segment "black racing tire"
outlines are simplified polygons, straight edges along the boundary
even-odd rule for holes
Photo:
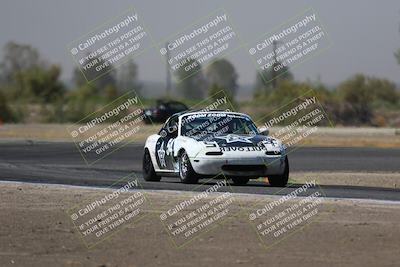
[[[283,187],[287,185],[289,177],[289,163],[287,155],[285,158],[285,166],[284,173],[281,175],[274,175],[268,176],[269,184],[273,187]]]
[[[149,151],[147,150],[149,149],[145,149],[143,157],[142,166],[143,173],[143,177],[145,181],[155,181],[157,182],[161,180],[161,177],[157,175],[154,169],[154,168]]]
[[[244,185],[248,183],[250,179],[251,178],[241,177],[234,177],[230,178],[232,179],[234,185]]]
[[[199,177],[192,167],[189,157],[185,151],[182,151],[179,156],[178,161],[179,159],[179,176],[182,183],[189,184],[195,184],[199,181]]]

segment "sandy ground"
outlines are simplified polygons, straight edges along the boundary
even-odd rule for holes
[[[310,180],[311,178],[316,180],[318,184],[323,185],[329,185],[352,186],[373,187],[377,187],[397,189],[400,188],[400,172],[374,172],[370,173],[362,172],[291,172],[290,177],[290,183],[303,183]]]
[[[370,147],[395,148],[400,148],[400,130],[391,128],[357,128],[353,127],[337,128],[332,128],[320,127],[316,132],[310,135],[299,143],[303,145],[325,147]],[[69,142],[73,141],[70,132],[77,127],[70,124],[4,124],[0,126],[0,140],[28,140],[51,141],[65,141]],[[125,141],[130,142],[143,143],[148,136],[159,131],[161,125],[140,125],[140,130]],[[94,134],[107,126],[97,126],[92,128],[89,135]],[[280,129],[279,128],[271,128],[269,132],[272,134]],[[79,141],[78,137],[75,141]]]
[[[228,214],[225,222],[179,249],[174,246],[160,220],[160,214],[175,203],[193,196],[191,192],[179,193],[171,191],[145,192],[147,199],[153,204],[144,211],[147,216],[137,223],[130,224],[111,237],[89,249],[84,244],[66,211],[85,200],[112,192],[111,190],[64,186],[15,183],[2,182],[0,200],[0,266],[364,266],[399,266],[400,255],[400,204],[391,202],[346,200],[325,200],[321,205],[313,222],[280,242],[268,244],[262,242],[249,222],[248,215],[255,203],[269,203],[274,197],[246,195],[236,195],[232,210],[238,210],[238,213]],[[217,198],[217,194],[209,198]]]

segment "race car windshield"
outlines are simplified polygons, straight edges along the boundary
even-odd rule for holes
[[[227,114],[195,114],[197,115],[192,115],[182,118],[181,135],[185,136],[189,136],[198,139],[207,136],[217,136],[229,134],[252,135],[257,134],[258,132],[257,128],[249,117]]]

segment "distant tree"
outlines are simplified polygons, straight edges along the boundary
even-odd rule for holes
[[[41,59],[39,52],[34,48],[29,45],[19,44],[12,42],[8,42],[4,48],[4,55],[0,64],[3,87],[7,87],[7,96],[9,100],[18,101],[27,99],[48,103],[55,99],[63,96],[64,90],[64,86],[60,80],[61,68],[56,65],[50,65]]]
[[[127,91],[134,90],[138,93],[140,93],[141,85],[138,80],[138,67],[134,62],[133,60],[129,60],[127,63],[122,65],[118,68],[116,72],[116,76],[117,86],[120,91]]]
[[[290,71],[288,67],[284,66],[282,66],[279,70],[275,71],[273,68],[269,68],[265,70],[258,72],[257,73],[254,94],[255,97],[264,97],[266,96],[273,91],[274,87],[274,83],[279,89],[279,85],[284,81],[292,81],[293,79],[293,75]],[[276,66],[277,64],[273,65]]]
[[[66,101],[66,111],[64,115],[66,121],[71,121],[75,122],[79,121],[83,118],[92,113],[103,104],[102,99],[97,93],[99,90],[89,83],[88,83],[76,89],[69,92]],[[88,122],[91,118],[87,118]]]
[[[75,86],[78,87],[84,86],[87,82],[87,81],[80,68],[76,67],[73,70],[72,77],[72,81]]]
[[[104,95],[106,100],[109,101],[115,100],[118,96],[119,95],[118,90],[114,85],[107,85],[104,90]]]
[[[44,67],[45,63],[40,59],[40,56],[37,50],[29,45],[19,44],[13,42],[9,42],[3,47],[3,52],[4,56],[0,64],[0,70],[3,82],[10,83],[15,81],[14,75],[19,72],[34,68],[35,67]]]
[[[235,109],[237,108],[237,104],[234,99],[234,98],[231,93],[231,92],[225,90],[225,88],[221,87],[220,86],[216,84],[212,84],[209,89],[208,92],[208,94],[211,100],[216,101],[221,98],[226,97],[228,102],[226,105],[220,106],[218,106],[218,109],[230,109],[234,108]]]
[[[210,89],[220,88],[225,91],[227,95],[229,95],[232,99],[236,94],[238,88],[237,81],[238,75],[232,63],[225,59],[218,59],[206,68],[205,74],[207,81],[210,85]]]
[[[339,85],[338,90],[339,96],[343,103],[342,104],[344,105],[342,118],[347,118],[348,122],[359,122],[363,124],[369,123],[372,117],[372,108],[371,104],[373,99],[370,88],[368,85],[368,78],[361,74],[357,74]]]
[[[20,71],[15,74],[15,78],[19,81],[16,91],[15,97],[35,98],[46,103],[48,103],[62,96],[65,90],[64,85],[60,82],[59,78],[61,73],[60,67],[56,65],[52,65],[47,69],[37,66],[26,70]]]
[[[399,93],[396,88],[396,84],[386,79],[381,79],[373,77],[368,77],[367,80],[367,86],[371,92],[373,99],[374,104],[379,105],[379,104],[383,104],[385,105],[390,104],[394,105],[398,103],[400,98]]]
[[[309,91],[313,88],[311,84],[292,81],[288,80],[284,81],[286,80],[280,82],[279,86],[276,90],[272,90],[267,96],[263,98],[263,102],[273,105],[281,106],[283,104],[288,103]]]
[[[98,57],[98,63],[86,71],[84,72],[85,76],[79,68],[74,68],[72,80],[75,84],[76,88],[68,93],[67,99],[65,104],[67,112],[64,119],[67,121],[78,121],[85,117],[88,121],[91,118],[86,116],[92,113],[101,106],[109,103],[114,100],[119,96],[119,92],[117,86],[116,72],[111,65],[108,66],[101,70],[101,72],[97,72],[95,68],[105,62]]]
[[[184,98],[193,99],[199,99],[203,97],[205,92],[206,86],[206,82],[205,78],[203,74],[201,65],[198,61],[191,59],[186,59],[186,62],[174,73],[178,81],[177,88],[179,92]]]
[[[78,88],[84,85],[89,82],[96,88],[100,94],[107,86],[111,85],[116,86],[115,72],[111,64],[107,66],[101,66],[103,67],[101,71],[96,71],[96,67],[103,65],[104,61],[100,58],[97,58],[97,62],[93,66],[86,70],[80,69],[77,66],[74,70],[72,79],[74,83]],[[96,60],[95,58],[89,60],[92,61]],[[82,63],[84,65],[90,61]]]
[[[15,120],[14,116],[7,102],[7,100],[3,93],[0,90],[0,125],[5,122],[11,122]]]

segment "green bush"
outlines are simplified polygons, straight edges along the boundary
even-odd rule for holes
[[[0,90],[0,123],[11,122],[16,122],[16,117],[13,113],[9,106],[6,98],[2,92]]]

